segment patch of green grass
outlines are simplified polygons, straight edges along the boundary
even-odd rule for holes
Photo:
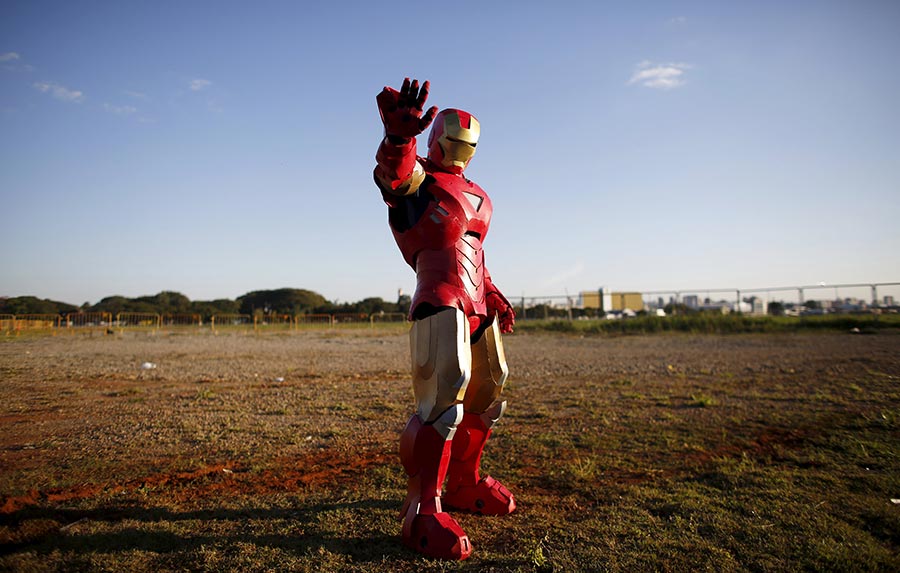
[[[700,407],[703,408],[713,406],[716,404],[716,400],[712,397],[702,393],[691,394],[691,404],[696,407]]]
[[[213,399],[216,395],[216,393],[213,389],[209,388],[205,388],[198,391],[196,396],[196,400],[209,400]]]
[[[876,332],[882,330],[900,328],[900,315],[831,315],[804,317],[755,316],[736,314],[698,313],[694,314],[661,317],[643,316],[618,320],[522,320],[515,325],[518,332],[558,332],[578,334],[604,334],[608,335],[635,334],[649,334],[669,332],[679,332],[695,334],[781,333],[814,331],[839,332],[850,332],[852,328],[864,332]]]

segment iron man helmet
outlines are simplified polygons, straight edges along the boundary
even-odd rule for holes
[[[428,140],[428,158],[434,163],[454,173],[460,173],[464,170],[475,153],[476,146],[480,133],[480,124],[476,118],[467,112],[461,110],[449,108],[439,112],[434,121]]]

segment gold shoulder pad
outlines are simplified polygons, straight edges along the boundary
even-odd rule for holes
[[[376,174],[381,184],[382,188],[393,195],[402,196],[411,195],[416,192],[423,182],[426,176],[424,169],[420,163],[416,161],[413,171],[409,178],[404,181],[396,188],[391,188],[391,181],[384,179],[376,170]]]

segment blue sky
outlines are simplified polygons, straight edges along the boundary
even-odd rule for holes
[[[385,84],[398,86],[405,75],[432,81],[431,104],[470,110],[483,124],[479,150],[466,173],[489,192],[496,208],[485,259],[496,282],[512,298],[596,289],[651,290],[900,280],[900,33],[900,2],[408,2],[5,2],[0,10],[0,296],[35,295],[78,304],[114,294],[133,296],[175,289],[194,299],[233,298],[252,290],[289,286],[316,290],[331,300],[394,299],[397,289],[414,290],[414,277],[393,242],[371,173],[381,130],[374,97]]]

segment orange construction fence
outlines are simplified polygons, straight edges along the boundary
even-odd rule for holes
[[[205,324],[200,314],[165,314],[133,312],[120,312],[114,316],[108,312],[72,312],[64,316],[56,314],[0,314],[0,333],[18,333],[22,331],[50,331],[54,334],[62,328],[74,333],[78,329],[118,329],[120,333],[128,329],[148,329],[157,330],[164,327],[196,326],[201,329]],[[248,314],[214,314],[207,323],[213,332],[223,328],[251,328],[255,331],[268,331],[281,329],[328,328],[382,324],[398,324],[406,322],[406,315],[402,313],[338,313],[334,314],[307,314],[294,316],[283,314],[252,315]]]
[[[158,329],[160,326],[160,315],[153,313],[125,312],[121,312],[116,315],[115,325],[121,329],[128,328],[149,328]]]
[[[202,319],[200,314],[164,314],[161,318],[161,322],[162,326],[202,326]]]

